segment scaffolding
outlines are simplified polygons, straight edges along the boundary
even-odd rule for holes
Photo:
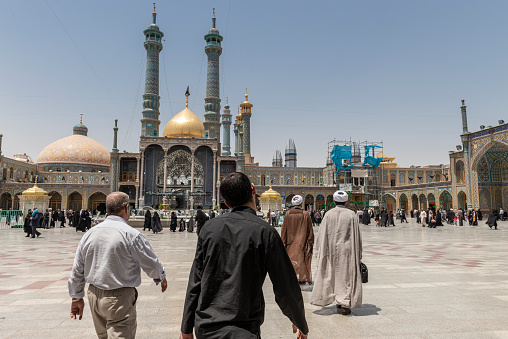
[[[378,200],[381,205],[382,187],[381,182],[378,183],[377,169],[367,164],[363,165],[366,156],[377,157],[378,153],[384,152],[383,142],[375,142],[366,140],[362,141],[352,140],[351,138],[348,140],[340,140],[334,139],[327,143],[327,157],[326,166],[334,166],[336,170],[337,168],[332,160],[332,151],[335,146],[347,146],[351,147],[351,159],[344,159],[342,164],[343,168],[339,171],[336,171],[334,183],[339,190],[342,185],[351,185],[353,188],[354,181],[350,171],[353,169],[364,169],[368,170],[368,174],[367,181],[364,185],[365,189],[362,193],[366,196],[366,201],[373,200]],[[366,154],[366,148],[373,145],[376,146],[369,149],[368,154]],[[379,165],[379,171],[383,171],[383,167]],[[378,177],[382,179],[382,172]]]

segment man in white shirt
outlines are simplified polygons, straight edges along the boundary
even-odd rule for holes
[[[89,230],[82,238],[77,249],[73,267],[68,283],[69,294],[72,298],[70,317],[82,319],[84,304],[83,300],[85,283],[89,282],[88,298],[97,335],[100,339],[115,338],[135,338],[137,325],[136,320],[136,302],[138,295],[136,288],[141,282],[141,268],[158,286],[160,282],[162,293],[167,289],[166,273],[150,245],[140,232],[128,225],[129,215],[129,196],[122,192],[114,192],[106,197],[106,208],[108,216],[105,221]]]

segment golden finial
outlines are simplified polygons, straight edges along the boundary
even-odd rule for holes
[[[213,8],[213,18],[215,18],[215,8]]]
[[[190,95],[189,86],[187,88],[186,94],[185,92],[186,98],[186,108],[188,108],[188,99]]]
[[[82,124],[82,118],[83,114],[81,112],[80,117],[80,124]]]
[[[156,7],[155,2],[153,3],[154,7],[154,11],[152,15],[153,17],[153,24],[156,25]]]
[[[215,29],[216,27],[216,21],[215,12],[215,8],[213,8],[213,13],[212,24],[212,28]]]
[[[245,101],[246,102],[248,102],[248,96],[247,89],[246,87]]]

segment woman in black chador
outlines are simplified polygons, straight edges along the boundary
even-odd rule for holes
[[[370,223],[370,217],[369,210],[364,208],[362,218],[362,223],[365,225],[369,225]],[[320,216],[318,212],[315,213]],[[319,226],[321,219],[318,224]]]
[[[443,226],[442,221],[441,211],[439,209],[436,213],[435,217],[436,225],[437,226]]]
[[[91,227],[91,215],[90,210],[85,210],[84,215],[84,225],[86,230],[89,230]]]
[[[30,224],[30,220],[32,216],[32,211],[33,210],[29,209],[27,214],[24,220],[24,232],[27,233],[26,237],[30,237],[32,230]]]
[[[487,220],[486,224],[492,229],[493,226],[497,231],[497,221],[499,218],[499,214],[497,210],[495,209],[493,209]]]
[[[191,216],[187,226],[187,231],[189,232],[193,232],[194,226],[194,218],[195,217]]]
[[[388,226],[392,226],[391,225],[395,226],[394,219],[393,211],[390,211],[388,215],[388,223],[387,221]]]
[[[480,220],[481,222],[482,218],[482,213],[480,209],[477,210],[477,214],[478,220]]]
[[[380,214],[380,223],[379,223],[381,227],[386,227],[387,225],[388,214],[387,213],[385,209],[383,209]]]
[[[185,231],[185,222],[184,218],[181,218],[180,223],[179,233],[180,232],[181,232]]]
[[[154,233],[157,233],[162,231],[162,226],[158,212],[155,211],[153,214],[152,221],[152,229]]]
[[[145,214],[145,217],[143,230],[147,229],[150,230],[152,229],[151,221],[152,219],[151,213],[148,209]]]
[[[173,232],[175,232],[177,227],[177,217],[175,212],[173,212],[171,213],[170,230]]]

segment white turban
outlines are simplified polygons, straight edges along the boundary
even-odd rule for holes
[[[300,195],[296,195],[292,198],[292,202],[291,200],[293,206],[297,206],[302,204],[303,200],[303,199]]]
[[[336,202],[346,202],[348,199],[348,195],[345,191],[339,190],[340,191],[336,191],[333,195],[333,200]]]

